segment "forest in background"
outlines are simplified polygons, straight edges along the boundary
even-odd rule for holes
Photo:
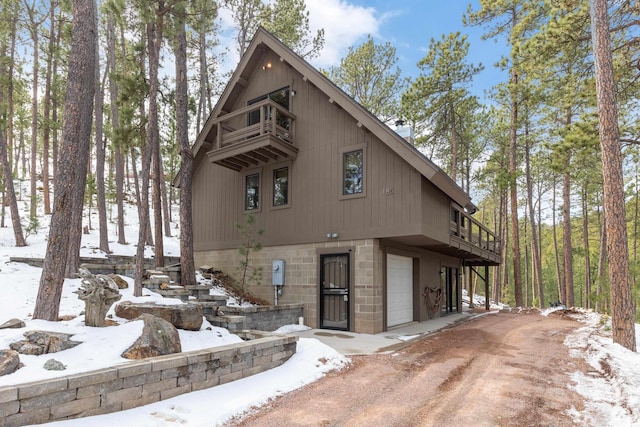
[[[479,209],[476,218],[496,231],[503,243],[504,263],[491,274],[491,298],[513,305],[546,306],[555,301],[610,313],[607,242],[591,18],[588,0],[484,0],[459,18],[468,26],[482,27],[487,38],[505,41],[510,49],[499,64],[473,64],[468,61],[469,42],[463,33],[453,33],[431,40],[428,52],[419,63],[420,75],[409,80],[398,67],[395,46],[371,37],[350,49],[339,65],[323,71],[330,79],[380,119],[390,124],[400,120],[415,129],[415,145],[470,193]],[[147,1],[101,0],[93,4],[97,39],[91,143],[82,205],[100,212],[101,250],[109,252],[106,230],[108,221],[117,226],[119,243],[141,241],[155,245],[156,254],[162,254],[162,234],[185,233],[184,221],[178,231],[169,227],[171,208],[185,196],[170,184],[188,160],[188,146],[209,115],[228,78],[217,37],[222,31],[219,11],[229,10],[234,22],[235,45],[228,48],[241,55],[260,24],[306,59],[312,59],[323,49],[324,31],[311,32],[304,0],[241,0]],[[56,168],[67,153],[61,151],[63,122],[72,39],[76,1],[0,0],[0,154],[4,199],[0,226],[10,214],[18,245],[25,245],[24,233],[37,226],[37,209],[52,214]],[[638,52],[638,6],[634,1],[609,1],[610,31],[624,177],[626,217],[630,276],[634,306],[640,298],[638,239],[640,223],[639,139],[637,117],[640,64]],[[485,100],[472,95],[473,79],[484,66],[507,69],[509,79],[493,87]],[[11,212],[12,180],[30,181],[30,212]],[[141,236],[124,235],[124,202],[140,205]],[[78,271],[72,243],[65,274]],[[107,205],[117,206],[115,217],[107,217]]]

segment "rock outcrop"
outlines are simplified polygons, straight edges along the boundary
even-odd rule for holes
[[[166,320],[179,329],[196,331],[201,329],[203,319],[203,312],[202,308],[199,304],[189,303],[170,305],[158,305],[154,303],[133,303],[129,301],[124,301],[116,305],[115,310],[116,316],[130,320],[138,317],[144,313],[150,314]]]
[[[22,354],[31,355],[39,355],[58,352],[74,347],[82,343],[70,340],[71,334],[35,330],[24,332],[25,340],[9,344],[10,348]]]
[[[26,326],[25,322],[19,319],[14,318],[4,322],[1,326],[0,324],[0,329],[17,329],[22,328]]]
[[[117,274],[109,274],[108,276],[114,281],[119,289],[127,289],[129,286],[128,282],[119,275]]]
[[[55,359],[48,359],[42,367],[46,370],[57,371],[61,371],[66,369],[66,366],[61,362]]]
[[[20,365],[20,360],[18,352],[11,350],[0,350],[0,376],[7,375],[12,373],[16,371]]]
[[[135,320],[142,320],[144,324],[142,335],[137,339],[135,343],[122,354],[122,357],[135,360],[182,352],[179,334],[176,328],[170,323],[160,318],[150,314],[143,313]]]

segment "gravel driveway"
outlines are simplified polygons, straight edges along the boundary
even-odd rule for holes
[[[573,407],[582,409],[583,399],[570,389],[568,373],[588,370],[583,361],[571,357],[563,342],[566,335],[582,325],[576,321],[554,313],[545,318],[536,313],[499,313],[479,318],[418,340],[395,353],[351,357],[352,364],[342,371],[332,373],[317,382],[278,398],[241,419],[230,422],[228,426],[436,426],[575,426],[566,411]]]

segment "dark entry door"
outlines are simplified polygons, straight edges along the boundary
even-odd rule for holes
[[[349,330],[349,279],[350,275],[349,254],[320,255],[321,270],[320,275],[320,327],[326,329]]]
[[[444,267],[441,270],[443,297],[442,314],[458,312],[458,290],[459,272],[458,268]]]

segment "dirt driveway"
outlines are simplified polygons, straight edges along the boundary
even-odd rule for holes
[[[587,366],[581,360],[570,357],[563,343],[564,337],[581,323],[554,313],[545,318],[536,313],[528,314],[498,313],[467,322],[417,341],[393,354],[351,357],[352,363],[348,369],[333,373],[314,383],[279,398],[245,418],[231,422],[230,426],[471,426],[574,426],[566,411],[571,408],[582,409],[582,398],[568,387],[570,381],[566,372],[587,371]]]

